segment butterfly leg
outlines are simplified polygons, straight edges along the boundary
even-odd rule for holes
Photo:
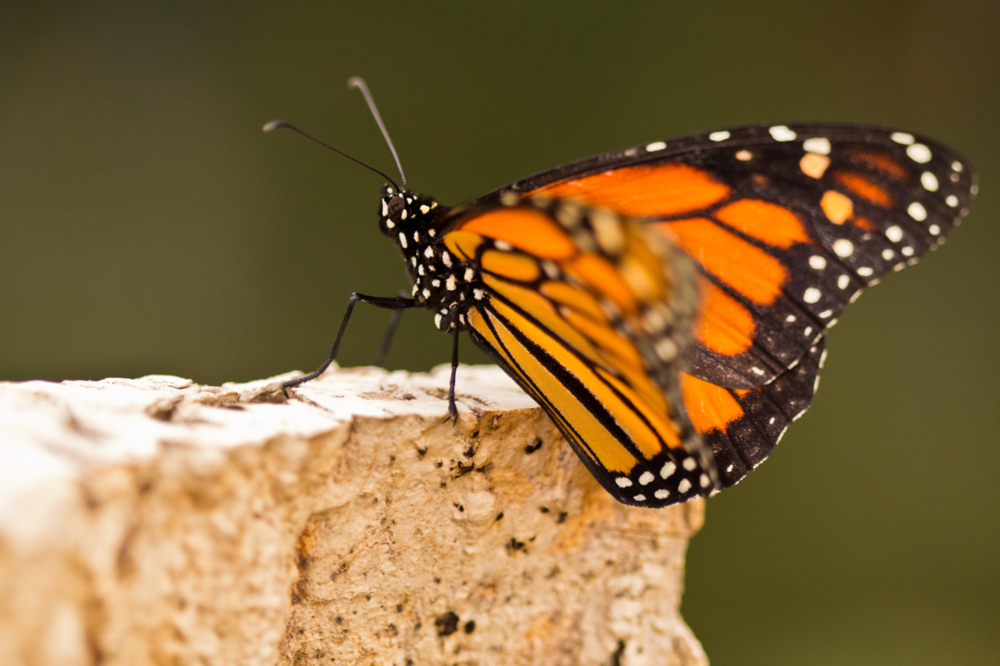
[[[358,301],[374,305],[381,308],[398,311],[420,306],[415,299],[408,297],[377,297],[360,294],[356,292],[351,294],[346,311],[334,342],[329,358],[315,371],[297,379],[287,381],[282,383],[282,392],[288,398],[288,389],[309,381],[321,375],[337,357],[340,344],[350,318],[354,306]]]
[[[459,335],[460,331],[455,327],[453,330],[453,343],[451,363],[451,370],[449,386],[448,404],[448,416],[445,420],[452,419],[457,426],[458,417],[458,413],[455,395],[455,390],[457,370],[459,362]]]
[[[391,316],[387,330],[382,343],[378,351],[372,361],[372,365],[379,366],[381,365],[388,352],[400,321],[403,310],[395,310]],[[406,291],[399,291],[398,296],[408,298]]]

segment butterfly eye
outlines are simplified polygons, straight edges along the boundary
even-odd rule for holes
[[[405,203],[403,197],[397,194],[388,201],[387,208],[387,217],[396,222],[405,219]]]

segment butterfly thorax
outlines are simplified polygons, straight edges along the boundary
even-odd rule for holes
[[[382,189],[379,218],[379,229],[394,240],[405,258],[407,272],[412,284],[412,296],[422,305],[435,312],[435,323],[443,332],[457,327],[464,330],[466,322],[465,314],[474,301],[474,289],[472,282],[475,272],[468,264],[461,262],[449,252],[441,241],[447,225],[446,215],[448,208],[440,205],[434,198],[386,185]]]

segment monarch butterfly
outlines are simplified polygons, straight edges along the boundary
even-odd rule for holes
[[[378,226],[401,250],[412,286],[411,296],[381,297],[352,293],[329,359],[316,372],[282,384],[283,391],[320,375],[335,358],[354,305],[359,301],[395,311],[421,307],[432,309],[437,328],[454,336],[448,415],[458,419],[454,394],[459,334],[465,332],[545,410],[598,481],[621,503],[657,508],[714,493],[739,481],[771,452],[789,424],[811,404],[825,356],[824,334],[847,304],[892,269],[897,271],[939,245],[964,215],[978,188],[971,165],[946,147],[911,133],[874,126],[790,123],[745,126],[652,143],[576,161],[524,178],[454,208],[418,193],[384,175]],[[399,163],[364,81],[356,78],[349,83],[361,90]],[[283,121],[272,121],[264,130],[285,126],[304,133]]]

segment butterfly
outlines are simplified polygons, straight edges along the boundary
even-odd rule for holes
[[[940,244],[966,213],[978,187],[972,167],[949,148],[911,133],[874,126],[793,123],[737,127],[647,144],[572,162],[514,182],[454,208],[391,181],[381,189],[377,225],[401,250],[413,292],[391,298],[352,294],[330,358],[315,372],[282,385],[284,390],[320,375],[335,358],[354,304],[362,302],[393,310],[430,308],[437,328],[454,337],[448,414],[458,420],[454,395],[459,335],[464,332],[544,409],[596,479],[621,503],[657,508],[715,493],[736,483],[768,456],[788,427],[811,403],[826,352],[824,335],[847,304],[889,272],[900,270]]]

